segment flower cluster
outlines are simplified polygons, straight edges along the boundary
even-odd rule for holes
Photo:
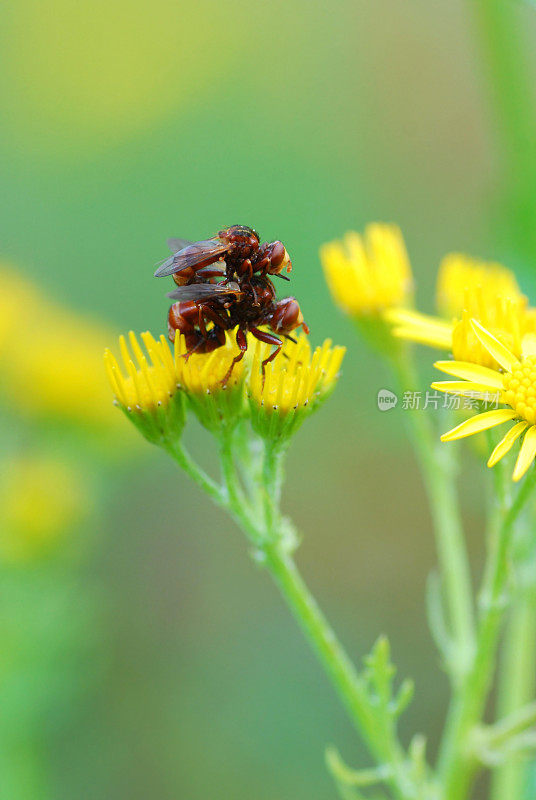
[[[173,352],[163,335],[158,341],[148,332],[140,334],[146,353],[142,349],[134,333],[130,332],[128,339],[130,350],[125,337],[120,337],[121,367],[109,349],[105,353],[105,363],[109,381],[119,406],[151,442],[160,444],[179,439],[185,423],[187,409],[191,408],[201,423],[214,434],[220,436],[233,429],[239,421],[249,417],[255,431],[265,439],[281,440],[289,437],[312,411],[316,409],[335,387],[345,349],[341,347],[332,347],[330,339],[312,352],[306,336],[302,333],[297,341],[287,341],[279,354],[263,368],[261,363],[270,356],[270,347],[250,337],[247,357],[233,364],[239,352],[233,332],[228,333],[225,345],[208,354],[188,354],[184,337],[176,334]],[[232,372],[225,381],[232,364]]]
[[[491,393],[504,407],[478,414],[442,436],[442,441],[449,441],[473,434],[511,420],[515,424],[495,447],[488,461],[490,467],[506,456],[516,442],[522,439],[512,478],[517,481],[526,473],[536,458],[536,312],[520,289],[514,273],[499,264],[480,261],[461,254],[449,254],[443,259],[438,272],[436,299],[437,315],[423,314],[413,308],[408,287],[412,286],[411,272],[400,233],[394,226],[373,225],[368,227],[363,237],[355,233],[346,235],[344,242],[325,245],[321,251],[326,277],[335,300],[341,308],[359,322],[375,314],[390,326],[391,348],[395,353],[394,340],[407,340],[447,352],[453,360],[436,362],[436,367],[459,380],[432,383],[433,389],[466,397],[488,399]]]

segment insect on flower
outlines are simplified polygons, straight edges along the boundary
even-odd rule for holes
[[[247,276],[251,280],[254,273],[276,275],[288,280],[282,273],[283,269],[290,273],[292,267],[290,258],[283,244],[279,241],[261,244],[258,233],[252,228],[246,226],[234,225],[219,232],[216,236],[193,243],[183,239],[170,239],[167,243],[174,254],[159,265],[155,273],[155,277],[171,276],[179,286],[195,282],[202,282],[208,279],[225,277],[228,281],[235,275],[239,277]]]
[[[184,240],[172,240],[175,246],[185,245],[157,269],[155,276],[172,275],[178,287],[167,296],[175,301],[168,312],[168,331],[170,340],[174,341],[177,330],[184,335],[187,347],[186,358],[193,354],[209,353],[226,343],[225,332],[236,328],[236,340],[239,350],[222,381],[224,387],[231,376],[234,365],[244,357],[248,346],[247,333],[276,349],[262,362],[263,375],[267,363],[271,362],[282,349],[282,338],[292,339],[291,332],[301,326],[308,333],[299,304],[293,296],[278,300],[270,276],[277,275],[285,268],[290,271],[291,263],[286,250],[280,241],[261,244],[258,234],[253,229],[242,226],[232,226],[211,239],[187,245]],[[266,326],[273,332],[261,330],[260,326]]]

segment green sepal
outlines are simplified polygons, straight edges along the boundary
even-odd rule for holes
[[[204,394],[191,392],[187,393],[188,402],[201,424],[213,434],[219,436],[234,429],[240,420],[248,416],[248,408],[245,398],[245,390],[243,382],[229,387],[219,387],[212,391],[208,391]]]
[[[277,445],[282,444],[292,437],[301,426],[306,419],[318,409],[331,394],[335,387],[335,382],[329,390],[322,393],[318,392],[306,405],[289,410],[282,411],[276,408],[264,406],[249,396],[249,403],[252,426],[255,432],[265,440]]]
[[[138,429],[143,436],[152,444],[161,445],[165,442],[175,442],[181,438],[186,419],[185,400],[183,391],[176,391],[167,403],[160,403],[150,410],[146,409],[126,407],[119,403],[117,404],[126,416]]]

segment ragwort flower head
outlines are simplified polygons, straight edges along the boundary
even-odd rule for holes
[[[252,427],[263,437],[277,441],[287,438],[329,395],[336,385],[345,348],[332,346],[331,340],[327,340],[313,352],[305,334],[301,334],[296,342],[287,340],[279,354],[267,364],[263,375],[262,362],[272,354],[272,347],[252,337],[248,339],[249,348],[244,359],[236,360],[240,353],[232,332],[227,335],[226,344],[207,354],[188,354],[184,337],[176,335],[173,355],[163,335],[158,342],[148,332],[141,334],[147,355],[143,351],[134,333],[129,333],[130,351],[125,337],[120,337],[122,367],[108,349],[105,353],[105,365],[116,403],[149,441],[163,446],[181,437],[185,421],[185,409],[190,407],[204,426],[217,436],[227,435],[243,417],[251,416]]]
[[[147,439],[153,443],[159,444],[165,441],[173,441],[180,437],[184,426],[185,418],[183,393],[178,390],[176,366],[167,342],[163,335],[158,342],[147,332],[140,334],[148,355],[143,351],[133,331],[128,334],[131,352],[123,335],[119,340],[122,363],[122,368],[109,349],[105,351],[105,364],[110,384],[114,393],[116,402]]]
[[[328,339],[313,351],[305,334],[300,334],[296,343],[286,341],[279,355],[266,365],[264,378],[262,372],[262,362],[270,353],[270,346],[257,341],[253,361],[246,385],[251,413],[252,426],[257,433],[267,440],[282,442],[297,430],[308,415],[318,408],[331,393],[335,387],[346,348],[337,346],[332,348],[332,342]]]
[[[461,380],[436,382],[431,385],[434,389],[489,401],[493,396],[506,407],[483,412],[465,421],[441,437],[443,442],[465,437],[510,421],[515,423],[497,445],[489,457],[488,466],[492,467],[509,452],[517,440],[523,437],[513,474],[513,480],[518,481],[527,471],[536,458],[536,336],[529,334],[523,339],[523,353],[519,357],[495,337],[475,319],[470,322],[474,335],[499,367],[494,369],[473,363],[460,361],[438,361],[435,366],[444,372]]]
[[[477,261],[461,255],[450,255],[443,260],[439,273],[437,299],[438,308],[445,314],[451,315],[449,319],[421,314],[408,310],[392,310],[387,316],[388,320],[395,325],[393,334],[397,337],[451,352],[456,360],[472,362],[493,368],[498,368],[498,364],[476,336],[471,325],[471,319],[476,319],[517,356],[521,356],[523,348],[523,337],[535,331],[534,310],[528,307],[528,300],[521,292],[512,272],[497,264]]]
[[[348,232],[342,241],[333,241],[322,246],[320,253],[326,279],[334,300],[339,307],[351,316],[360,317],[377,316],[387,309],[404,306],[411,304],[413,285],[411,269],[404,241],[400,230],[397,226],[377,223],[368,225],[363,236],[355,232]]]
[[[235,332],[226,332],[226,343],[209,354],[188,354],[184,335],[175,334],[175,363],[178,386],[185,391],[190,405],[203,425],[213,433],[220,434],[225,430],[234,427],[247,411],[245,399],[244,379],[248,364],[247,357],[233,363],[240,353],[236,340]],[[249,344],[254,340],[250,337]]]
[[[439,268],[436,291],[436,305],[441,316],[447,319],[454,318],[459,318],[463,310],[473,310],[467,306],[476,291],[481,293],[482,301],[485,306],[492,305],[497,297],[517,301],[524,298],[513,272],[499,263],[482,261],[460,253],[451,253],[444,257]]]

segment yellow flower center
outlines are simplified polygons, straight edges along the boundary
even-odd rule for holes
[[[536,421],[536,356],[530,356],[525,359],[510,373],[506,373],[503,377],[505,393],[505,400],[518,415],[533,425]]]

